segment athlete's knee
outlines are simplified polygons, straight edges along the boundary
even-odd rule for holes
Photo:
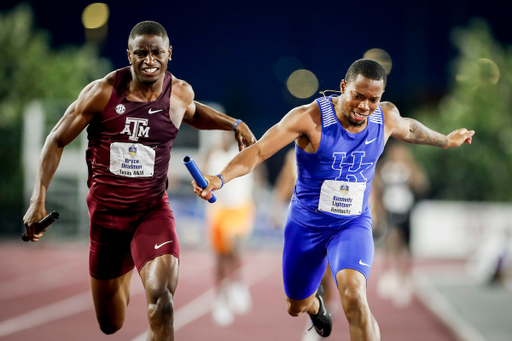
[[[355,287],[348,287],[343,290],[341,297],[342,305],[346,315],[347,319],[356,318],[365,310],[367,306],[367,302],[365,292],[359,288]]]
[[[125,317],[125,310],[118,306],[116,307],[108,306],[110,307],[97,308],[96,313],[96,318],[100,329],[103,333],[108,335],[113,334],[122,328],[124,323]]]
[[[99,327],[102,332],[107,335],[109,335],[113,334],[122,328],[123,324],[124,321],[108,319],[109,318],[99,318],[98,321]]]
[[[147,288],[148,306],[148,317],[151,324],[162,324],[166,321],[172,323],[174,312],[173,295],[168,288]]]
[[[292,305],[288,303],[287,307],[287,311],[290,316],[296,317],[300,315],[304,312],[304,310]]]
[[[296,301],[288,299],[287,300],[287,310],[288,314],[294,317],[296,317],[300,315],[306,311],[309,307],[304,301]]]

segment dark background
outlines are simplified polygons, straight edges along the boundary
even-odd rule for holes
[[[258,138],[294,106],[312,101],[313,97],[305,100],[294,99],[274,73],[274,65],[282,57],[293,56],[318,77],[320,89],[337,89],[349,65],[371,48],[381,48],[390,54],[393,64],[384,98],[398,105],[405,117],[414,106],[436,101],[443,95],[449,80],[449,62],[457,54],[451,43],[450,32],[455,27],[465,27],[471,17],[482,17],[489,22],[496,38],[503,43],[512,43],[512,33],[509,22],[512,6],[503,2],[467,0],[429,1],[280,1],[137,1],[107,1],[110,11],[107,37],[101,47],[101,55],[111,60],[116,69],[127,65],[126,55],[127,37],[132,27],[139,21],[150,20],[158,21],[167,29],[174,52],[169,68],[172,73],[192,84],[198,100],[223,102],[229,115],[241,118],[248,123]],[[47,1],[26,1],[34,9],[36,26],[51,33],[53,47],[57,48],[72,44],[84,44],[85,36],[80,14],[91,1]],[[11,9],[20,2],[3,0],[0,7],[3,11]]]
[[[194,88],[197,100],[218,102],[224,105],[227,114],[246,121],[258,138],[293,107],[312,101],[318,94],[306,99],[297,99],[289,93],[284,82],[287,76],[297,68],[304,68],[313,72],[319,80],[319,90],[339,89],[339,84],[350,64],[371,48],[381,48],[389,53],[393,64],[383,99],[395,103],[403,116],[414,116],[414,110],[440,101],[447,93],[453,77],[450,67],[458,52],[452,43],[451,34],[455,28],[467,28],[472,18],[479,17],[487,21],[495,37],[501,44],[511,46],[512,34],[509,22],[512,6],[494,1],[458,0],[434,1],[338,1],[334,2],[265,0],[256,2],[244,1],[128,1],[107,1],[110,11],[105,37],[99,45],[100,56],[111,61],[112,68],[120,68],[127,65],[126,51],[128,35],[133,26],[144,19],[158,21],[166,28],[174,50],[169,69],[174,75],[189,82]],[[92,2],[80,0],[68,1],[25,1],[33,9],[35,32],[46,31],[51,38],[52,51],[85,44],[87,35],[81,20],[82,12]],[[0,225],[17,231],[19,218],[25,210],[20,191],[1,194],[10,205],[1,209]],[[286,148],[265,162],[269,180],[272,185],[282,165]],[[2,0],[0,4],[0,11],[5,13],[19,5],[19,1]],[[22,177],[11,174],[6,182],[15,184],[9,188],[22,188]],[[276,64],[285,57],[294,58],[297,63],[290,63],[276,73]],[[183,129],[178,139],[194,137],[197,132]],[[24,60],[21,55],[19,60],[12,60],[13,67]],[[444,134],[451,127],[437,127]],[[2,143],[6,146],[11,142],[4,137]],[[5,223],[6,216],[17,218]],[[479,111],[488,114],[488,106]],[[436,167],[440,160],[434,157]],[[63,98],[70,103],[73,98]],[[437,188],[446,187],[442,182]],[[434,178],[446,178],[443,174]],[[8,63],[12,57],[4,58]]]

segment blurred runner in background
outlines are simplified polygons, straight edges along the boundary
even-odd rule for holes
[[[396,306],[403,307],[409,303],[413,292],[411,276],[411,270],[412,262],[410,248],[411,224],[411,213],[418,199],[425,195],[429,188],[429,183],[425,172],[420,164],[416,162],[407,145],[398,142],[390,143],[382,160],[378,171],[379,183],[381,187],[382,203],[386,212],[388,229],[385,239],[385,265],[387,269],[378,282],[378,293],[383,298],[391,299]]]
[[[247,285],[243,282],[241,273],[242,259],[242,241],[250,236],[253,228],[255,213],[255,207],[253,199],[254,185],[254,176],[251,172],[248,176],[234,180],[233,185],[228,186],[222,191],[217,192],[217,201],[211,205],[206,205],[206,219],[210,241],[216,257],[216,296],[212,311],[212,317],[217,325],[226,326],[233,322],[235,314],[245,314],[249,312],[252,306],[251,296]],[[239,152],[238,144],[233,140],[232,132],[220,132],[220,141],[207,153],[205,171],[209,173],[215,172],[220,169]]]

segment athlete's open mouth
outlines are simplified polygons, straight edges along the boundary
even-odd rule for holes
[[[143,72],[147,74],[151,74],[149,75],[155,74],[158,70],[158,68],[146,68],[142,70],[144,71]]]
[[[356,119],[361,120],[365,118],[367,116],[359,114],[354,111],[353,112],[354,114]]]

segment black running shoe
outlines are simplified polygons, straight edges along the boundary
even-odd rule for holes
[[[310,317],[316,332],[323,337],[328,337],[332,330],[332,320],[331,315],[326,310],[323,298],[324,294],[323,286],[320,285],[316,294],[317,299],[318,298],[320,305],[318,313],[315,315],[310,315]]]

